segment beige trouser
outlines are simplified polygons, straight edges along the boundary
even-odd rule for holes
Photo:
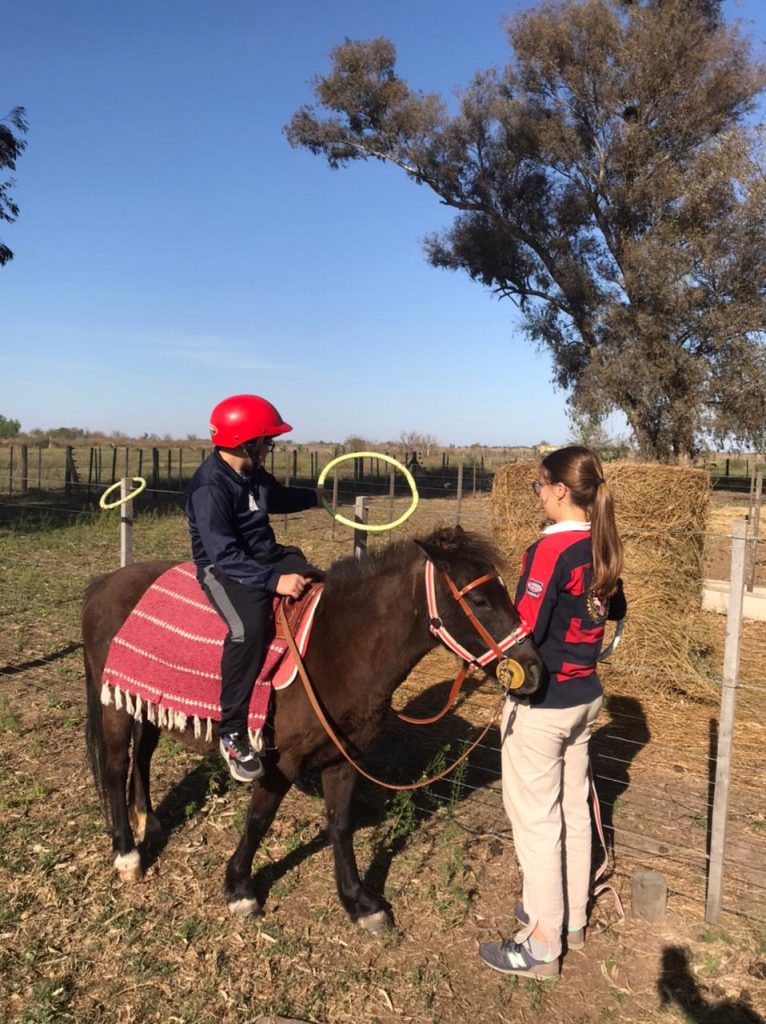
[[[516,938],[522,942],[538,925],[552,944],[552,955],[559,955],[562,929],[575,930],[585,925],[591,866],[591,823],[589,805],[588,744],[602,701],[600,696],[589,704],[566,709],[530,707],[507,700],[501,723],[502,751],[502,786],[504,805],[512,825],[515,847],[523,878],[523,906],[530,922]]]

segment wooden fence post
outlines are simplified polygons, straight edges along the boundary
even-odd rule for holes
[[[120,563],[121,567],[132,563],[133,545],[133,501],[129,500],[120,506]],[[133,486],[132,479],[128,477],[122,477],[120,493],[123,501]]]
[[[21,447],[21,472],[20,476],[21,488],[21,494],[24,495],[28,494],[29,486],[28,452],[28,446],[24,443]]]
[[[65,494],[68,498],[71,493],[71,486],[75,479],[73,450],[72,446],[67,445],[65,451]]]
[[[38,460],[37,483],[37,487],[38,491],[42,489],[42,447],[41,443],[38,447]]]
[[[339,481],[339,471],[337,466],[333,471],[332,507],[337,511],[338,503]],[[332,527],[332,536],[335,537],[337,523],[335,518],[333,516]]]
[[[463,460],[461,456],[458,466],[457,489],[457,493],[456,516],[455,521],[456,525],[460,525],[461,508],[463,485]]]
[[[117,467],[117,446],[113,444],[112,449],[112,456],[111,479],[110,483],[115,484],[117,477],[116,478]]]
[[[389,470],[389,522],[393,521],[394,515],[395,487],[395,469],[392,465]]]
[[[723,865],[726,837],[731,756],[742,621],[747,522],[743,519],[735,521],[732,542],[730,585],[726,628],[714,795],[711,822],[711,836],[705,920],[711,923],[718,923],[722,900]]]
[[[752,510],[751,517],[752,529],[751,533],[752,559],[750,576],[747,587],[748,591],[752,592],[756,583],[757,573],[757,563],[759,539],[760,518],[763,490],[763,471],[759,469],[756,474],[754,495],[751,505]]]
[[[354,521],[359,523],[366,524],[368,520],[368,513],[367,500],[366,496],[357,496],[355,499],[355,508]],[[360,530],[354,530],[353,540],[354,548],[354,557],[359,558],[366,554],[367,544],[367,532]]]
[[[9,496],[12,496],[13,492],[13,473],[14,451],[14,447],[12,444],[9,449]]]

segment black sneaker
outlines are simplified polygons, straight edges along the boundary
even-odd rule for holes
[[[262,761],[252,748],[246,733],[230,733],[220,736],[219,747],[220,751],[229,768],[231,775],[235,780],[243,782],[252,782],[262,777],[265,771]]]
[[[560,971],[559,958],[557,957],[550,961],[540,961],[534,958],[527,943],[518,943],[513,940],[506,940],[499,942],[481,943],[479,950],[480,957],[489,967],[503,974],[523,976],[539,979],[553,979],[558,978]]]

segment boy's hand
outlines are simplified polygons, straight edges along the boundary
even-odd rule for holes
[[[280,576],[276,588],[276,593],[281,596],[290,597],[297,600],[302,594],[306,587],[310,582],[309,578],[303,576],[297,573],[293,573]]]

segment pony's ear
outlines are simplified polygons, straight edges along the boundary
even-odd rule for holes
[[[449,567],[451,558],[457,553],[464,537],[464,530],[458,525],[451,528],[444,528],[437,533],[428,541],[415,540],[415,542],[440,571],[446,571]]]

